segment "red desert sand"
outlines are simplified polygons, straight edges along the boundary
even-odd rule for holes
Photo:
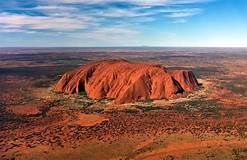
[[[78,116],[78,120],[74,123],[76,124],[84,126],[94,126],[94,125],[102,123],[103,121],[107,121],[109,120],[103,117],[103,116],[92,114],[88,114],[80,113]]]
[[[15,105],[8,107],[7,111],[8,109],[8,111],[18,115],[23,115],[28,116],[35,115],[40,113],[40,111],[38,107],[38,106],[31,104],[24,104],[22,105]]]
[[[103,60],[99,61],[94,61],[83,65],[75,69],[64,74],[55,86],[54,91],[57,92],[63,92],[69,94],[85,92],[89,98],[94,99],[100,99],[105,98],[114,99],[115,104],[121,104],[136,101],[148,99],[154,100],[157,99],[168,99],[179,93],[183,93],[185,91],[192,91],[196,90],[199,86],[198,82],[195,76],[192,71],[182,70],[169,70],[161,65],[154,64],[150,63],[136,62],[132,62],[125,60]]]

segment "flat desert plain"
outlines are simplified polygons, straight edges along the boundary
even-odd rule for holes
[[[247,59],[247,49],[241,48],[0,48],[0,159],[41,160],[71,159],[92,160],[180,160],[187,159],[198,160],[247,160],[247,154]],[[186,92],[170,99],[151,100],[147,99],[130,103],[118,104],[112,103],[112,99],[105,98],[99,99],[90,99],[84,91],[77,94],[67,94],[54,92],[54,86],[64,73],[91,61],[114,58],[137,62],[143,61],[153,63],[158,63],[169,69],[180,69],[193,71],[201,85],[199,89],[193,92]]]

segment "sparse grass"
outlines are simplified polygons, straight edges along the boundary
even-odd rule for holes
[[[187,101],[179,102],[168,108],[171,110],[177,111],[178,112],[193,111],[198,110],[199,106],[202,104],[202,100],[200,99],[195,99],[197,100],[193,100]]]
[[[211,113],[218,114],[219,110],[220,109],[214,106],[207,106],[207,108],[201,108],[200,111],[206,113]]]
[[[217,135],[221,133],[222,131],[222,129],[220,125],[215,125],[214,127],[213,125],[213,130]]]
[[[224,115],[225,117],[230,118],[234,116],[235,115],[231,112],[225,112]]]
[[[131,108],[127,108],[123,109],[123,112],[133,114],[135,114],[139,112],[137,109]]]
[[[81,108],[81,111],[84,113],[92,114],[93,113],[100,113],[104,111],[104,108],[100,106],[91,105],[93,106],[91,106],[90,104],[89,106]]]
[[[104,111],[105,110],[101,107],[96,107],[92,108],[92,111],[98,113],[100,113]]]
[[[156,150],[156,149],[164,147],[166,144],[166,143],[163,139],[159,139],[155,141],[143,147],[142,147],[139,149],[130,154],[126,159],[128,160],[134,158],[136,156],[149,151]]]
[[[141,102],[150,104],[154,101],[151,99],[147,99],[140,101]]]
[[[93,104],[95,104],[93,102],[89,101],[82,101],[84,102],[80,102],[80,104],[82,108],[86,108],[92,105]]]
[[[164,160],[175,160],[175,156],[171,155],[167,155],[167,156],[162,159]]]
[[[205,155],[207,160],[212,160],[216,158],[216,156],[214,152],[206,152]]]
[[[39,88],[46,88],[50,87],[51,84],[52,86],[51,80],[46,79],[42,80],[43,79],[39,80],[38,80],[34,82],[33,86]]]
[[[59,105],[63,103],[63,101],[61,100],[56,100],[49,102],[42,107],[41,106],[41,110],[40,108],[41,113],[34,116],[40,116],[44,117],[48,114],[47,113],[50,109],[51,108]]]
[[[236,148],[232,149],[232,156],[233,160],[240,160],[240,149],[239,148],[235,149]]]
[[[140,105],[134,107],[142,111],[143,112],[147,112],[157,110],[163,110],[163,108],[158,106],[138,106]]]
[[[86,96],[87,95],[85,91],[82,91],[77,94],[81,96]]]
[[[93,142],[85,144],[72,151],[63,149],[62,151],[58,150],[52,154],[48,155],[45,159],[64,160],[71,159],[75,160],[79,159],[86,160],[103,160],[116,159],[120,159],[123,157],[127,157],[127,155],[131,153],[131,152],[134,148],[134,145],[132,141],[128,139],[124,138],[121,138],[111,142]]]
[[[219,104],[216,100],[197,99],[196,99],[194,100],[186,101],[177,103],[170,107],[168,108],[171,110],[173,110],[179,112],[201,112],[207,114],[219,114],[220,105]]]
[[[107,98],[104,98],[97,100],[97,102],[106,103],[108,103],[112,101],[112,99]]]
[[[247,148],[233,148],[232,151],[232,159],[235,160],[246,160],[247,158]]]
[[[245,127],[239,127],[241,128],[237,128],[239,129],[237,130],[239,135],[240,135],[241,138],[247,138],[247,128]]]
[[[187,108],[185,106],[181,105],[176,105],[168,108],[171,110],[173,110],[179,112],[183,112],[187,111]]]
[[[245,84],[246,86],[247,80],[240,76],[233,76],[231,77],[221,77],[221,81],[222,80],[225,82],[221,82],[222,87],[223,86],[234,93],[239,94],[243,96],[247,96],[247,92],[245,86],[244,88]]]

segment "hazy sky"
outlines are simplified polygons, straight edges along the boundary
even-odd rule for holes
[[[236,47],[247,47],[247,0],[0,0],[0,47],[23,46],[45,46],[49,47],[56,46],[60,47],[73,46],[176,46],[192,46],[196,47],[203,46]]]

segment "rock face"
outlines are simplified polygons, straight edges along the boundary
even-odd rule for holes
[[[166,99],[170,98],[176,94],[181,93],[185,91],[192,91],[198,88],[199,85],[195,76],[191,71],[179,70],[170,71],[165,68],[161,65],[126,61],[127,60],[103,60],[101,61],[95,61],[81,66],[75,69],[64,74],[60,80],[56,83],[54,90],[56,92],[63,92],[69,94],[77,93],[82,92],[86,92],[87,96],[92,99],[99,99],[106,98],[113,99],[116,104],[126,103],[140,100],[149,99]]]

